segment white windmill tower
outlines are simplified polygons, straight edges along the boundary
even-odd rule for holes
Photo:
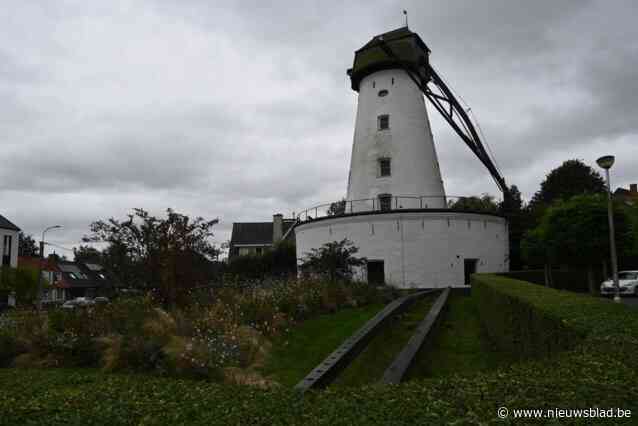
[[[353,90],[359,93],[346,202],[340,209],[330,208],[325,217],[320,214],[322,207],[315,207],[302,212],[295,230],[298,258],[327,243],[347,239],[359,248],[359,255],[368,258],[367,267],[361,270],[360,278],[372,282],[383,282],[399,287],[462,287],[469,284],[469,276],[475,272],[502,272],[508,270],[508,227],[504,217],[496,213],[489,213],[448,205],[424,99],[424,95],[488,170],[499,188],[507,197],[507,186],[498,169],[486,151],[471,121],[448,87],[429,64],[429,49],[417,34],[409,30],[407,26],[375,37],[356,52],[353,66],[348,72]]]
[[[372,205],[386,211],[395,208],[445,208],[445,196],[441,174],[422,90],[402,68],[400,62],[387,58],[379,44],[385,43],[402,52],[415,64],[427,62],[429,50],[417,35],[405,27],[376,37],[356,52],[353,68],[349,72],[353,90],[359,92],[347,196],[353,211],[369,210]]]

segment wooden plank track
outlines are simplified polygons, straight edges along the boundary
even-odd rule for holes
[[[357,331],[347,339],[295,386],[295,389],[302,392],[312,388],[321,388],[325,387],[332,382],[343,369],[349,365],[352,361],[365,347],[372,338],[385,322],[395,315],[407,309],[413,302],[422,297],[433,292],[435,290],[426,290],[398,298],[387,305]]]
[[[450,288],[446,288],[437,299],[434,303],[426,316],[416,329],[414,333],[404,348],[395,359],[385,372],[382,378],[382,382],[389,384],[395,384],[400,383],[426,338],[429,332],[433,326],[446,302],[450,292]]]

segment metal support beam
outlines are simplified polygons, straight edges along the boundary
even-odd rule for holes
[[[439,316],[448,298],[451,289],[447,287],[437,299],[406,345],[385,372],[382,378],[382,382],[389,384],[396,384],[401,382],[426,338]]]

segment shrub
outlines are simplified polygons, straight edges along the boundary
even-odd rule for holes
[[[239,382],[266,383],[257,379],[255,368],[261,364],[270,347],[269,339],[289,329],[295,322],[324,311],[373,302],[377,297],[378,290],[364,284],[352,283],[330,283],[305,280],[269,280],[260,282],[254,281],[238,282],[235,287],[210,290],[204,300],[181,309],[164,310],[149,297],[133,297],[116,299],[111,304],[68,310],[59,308],[48,311],[48,315],[38,315],[33,311],[24,311],[17,321],[0,328],[0,338],[7,343],[0,353],[0,363],[7,364],[17,357],[16,364],[23,366],[62,366],[66,367],[87,366],[100,366],[106,371],[128,370],[154,372],[158,374]]]
[[[638,361],[638,318],[630,307],[614,304],[607,300],[579,294],[547,288],[525,282],[494,275],[473,275],[472,294],[476,298],[481,320],[488,334],[497,345],[523,357],[541,357],[567,350],[583,349],[601,351],[611,356],[614,352],[622,356],[622,361],[634,366]]]

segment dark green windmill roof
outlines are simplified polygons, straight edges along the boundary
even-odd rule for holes
[[[381,34],[374,37],[366,44],[361,48],[355,52],[355,56],[353,67],[348,70],[348,74],[351,78],[352,85],[352,89],[358,91],[360,81],[366,76],[374,72],[386,69],[392,69],[401,68],[405,65],[417,72],[419,67],[428,62],[429,49],[420,37],[406,27],[403,27],[398,29]],[[398,58],[394,58],[390,56],[380,47],[384,42]]]

